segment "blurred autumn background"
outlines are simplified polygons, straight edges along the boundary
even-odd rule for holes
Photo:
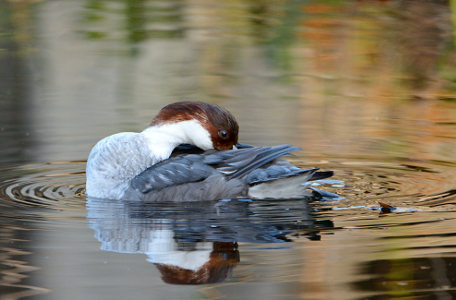
[[[145,127],[159,108],[168,103],[181,100],[200,100],[219,104],[233,111],[241,125],[241,141],[257,144],[295,143],[309,154],[337,156],[372,154],[386,158],[403,157],[422,159],[454,160],[456,132],[456,1],[225,1],[221,2],[207,1],[0,1],[0,77],[1,133],[6,146],[0,151],[2,164],[67,159],[86,159],[88,150],[100,137],[122,130],[139,130]]]

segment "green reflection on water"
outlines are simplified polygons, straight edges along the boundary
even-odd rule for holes
[[[182,12],[184,4],[180,1],[158,1],[136,0],[131,0],[127,1],[89,1],[85,7],[84,17],[83,19],[87,26],[93,25],[100,30],[88,29],[82,31],[87,38],[92,39],[113,39],[120,38],[132,44],[155,38],[173,38],[182,37],[184,33],[184,29],[181,24],[182,22]]]
[[[267,54],[272,62],[273,61],[278,68],[284,70],[293,70],[293,58],[290,52],[290,47],[297,42],[297,30],[299,27],[299,23],[304,17],[300,10],[303,4],[308,1],[296,0],[286,2],[283,14],[280,18],[277,26],[273,28],[271,36],[266,40],[267,50]]]

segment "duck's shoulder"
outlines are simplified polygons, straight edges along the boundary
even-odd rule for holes
[[[134,143],[141,137],[140,133],[132,132],[119,132],[121,133],[116,133],[106,137],[98,141],[92,149],[92,151],[111,147],[116,147],[128,145],[132,143]]]
[[[106,172],[112,175],[123,177],[131,177],[137,174],[139,170],[143,170],[153,163],[145,139],[140,133],[128,132],[122,132],[104,138],[95,144],[89,155],[87,165],[87,171],[89,176],[91,171],[102,172],[100,171]]]
[[[141,145],[145,143],[144,137],[139,133],[131,132],[121,132],[106,137],[97,142],[91,150],[89,156],[89,160],[94,159],[98,156],[108,155],[112,158],[113,154],[127,153],[134,149],[138,149]]]

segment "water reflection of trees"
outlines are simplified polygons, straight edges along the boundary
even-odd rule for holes
[[[32,161],[34,156],[32,149],[34,148],[33,137],[34,129],[30,120],[30,106],[34,99],[32,89],[30,69],[30,56],[32,53],[33,37],[31,33],[33,13],[29,3],[25,2],[12,3],[4,2],[0,2],[0,13],[2,13],[0,19],[0,138],[2,142],[2,146],[0,150],[0,165],[10,165],[13,163],[19,163]]]
[[[451,12],[447,2],[367,2],[361,1],[337,2],[305,1],[234,1],[215,5],[209,1],[99,1],[91,0],[72,12],[75,20],[73,31],[82,34],[72,36],[66,43],[79,45],[85,41],[101,54],[87,53],[71,58],[75,61],[91,61],[86,57],[110,56],[107,74],[119,73],[118,78],[97,82],[101,89],[115,92],[100,95],[95,93],[92,85],[83,90],[88,93],[74,98],[97,99],[101,102],[117,104],[116,99],[103,99],[114,94],[129,104],[135,99],[135,106],[151,103],[158,107],[175,100],[207,100],[228,105],[244,124],[243,136],[259,144],[294,142],[314,153],[326,152],[332,154],[368,152],[411,155],[420,158],[448,155],[448,137],[453,137],[454,126],[434,126],[433,121],[450,120],[455,117],[450,106],[454,97],[455,51],[452,42]],[[424,119],[431,122],[415,124],[427,137],[418,136],[410,126],[392,126],[384,119]],[[15,7],[19,14],[46,8],[46,3],[32,5],[21,3]],[[71,74],[76,80],[94,72],[88,64],[81,73]],[[29,29],[13,33],[16,38],[34,33]],[[270,124],[280,124],[261,136],[263,129]],[[70,89],[59,92],[70,98],[76,93]],[[446,103],[430,101],[438,99],[451,100]],[[54,89],[64,89],[60,82]],[[125,59],[125,54],[130,54],[132,59]],[[57,38],[54,45],[60,45]]]
[[[33,237],[33,230],[30,226],[24,225],[27,221],[23,220],[15,219],[11,217],[15,212],[17,215],[21,214],[20,209],[15,209],[2,204],[2,208],[3,212],[0,217],[0,292],[2,299],[19,299],[27,297],[40,295],[49,293],[50,290],[41,286],[37,286],[32,274],[36,271],[40,269],[33,261],[34,252],[30,241]]]
[[[173,1],[154,1],[140,0],[118,1],[105,1],[91,0],[86,3],[82,27],[87,27],[82,31],[88,39],[123,39],[131,43],[136,43],[153,38],[174,38],[183,36],[184,28],[182,24],[184,2],[179,0]]]
[[[362,299],[384,299],[387,297],[412,297],[432,299],[453,299],[456,295],[453,288],[456,284],[456,277],[454,271],[454,267],[456,260],[454,257],[422,257],[402,259],[378,260],[367,262],[360,266],[360,273],[364,275],[368,275],[370,279],[361,280],[353,283],[356,290],[369,293],[372,296],[366,297]]]

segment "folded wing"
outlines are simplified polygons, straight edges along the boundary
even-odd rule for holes
[[[131,183],[132,187],[142,193],[147,193],[151,191],[159,191],[165,188],[195,182],[202,181],[212,175],[225,176],[227,180],[234,179],[243,179],[246,184],[252,184],[257,182],[271,180],[287,176],[291,176],[305,172],[314,172],[318,169],[302,170],[291,165],[284,167],[271,165],[267,167],[266,166],[281,156],[300,149],[291,145],[280,145],[272,147],[251,147],[239,149],[222,151],[216,151],[210,150],[198,155],[191,154],[185,155],[179,155],[159,163],[149,168],[134,178]]]

